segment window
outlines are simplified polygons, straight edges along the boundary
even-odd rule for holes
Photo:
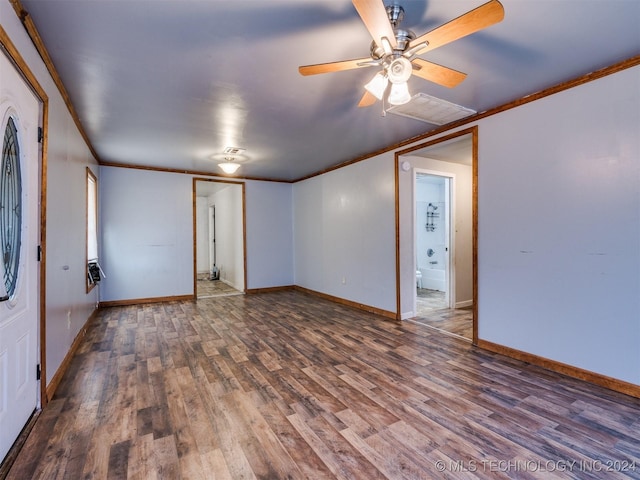
[[[0,245],[2,281],[0,285],[0,300],[8,300],[14,295],[17,285],[20,254],[22,223],[22,192],[21,177],[17,131],[13,118],[9,117],[5,128],[0,169]]]
[[[101,273],[98,261],[98,190],[97,179],[87,166],[87,176],[86,180],[87,186],[87,213],[86,217],[87,237],[86,253],[87,269],[87,292],[91,291],[96,284],[100,281]]]

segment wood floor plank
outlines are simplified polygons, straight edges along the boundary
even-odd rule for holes
[[[298,413],[287,417],[291,423],[328,467],[337,479],[367,478],[372,480],[385,477],[358,452],[354,449],[348,448],[348,442],[344,441],[334,429],[322,419],[313,421],[305,420]]]
[[[261,468],[266,468],[261,472],[254,466],[253,470],[259,478],[302,478],[302,473],[260,412],[252,402],[250,396],[242,392],[235,392],[227,397],[228,402],[234,402],[234,408],[229,410],[235,413],[235,425],[242,422],[249,437],[243,444],[254,447],[250,450],[245,449],[250,463],[254,464],[258,457],[263,459]]]
[[[317,479],[317,480],[334,478],[327,466],[304,439],[296,430],[279,407],[279,405],[270,404],[266,404],[259,408],[260,412],[302,473],[302,478]]]
[[[174,472],[179,473],[179,462],[178,453],[175,441],[176,440],[174,435],[169,435],[158,438],[154,437],[153,444],[153,456],[159,478],[179,478],[179,475],[174,475]]]
[[[201,460],[204,470],[206,473],[206,478],[211,478],[217,480],[234,480],[227,466],[223,453],[219,450],[213,450],[202,455]]]
[[[228,480],[331,479],[537,479],[542,478],[603,479],[603,468],[611,466],[606,478],[640,479],[640,400],[473,347],[469,342],[414,322],[397,322],[292,290],[270,293],[118,307],[101,310],[94,319],[60,383],[55,396],[39,416],[7,479],[129,479],[174,480],[179,478]]]
[[[157,474],[154,462],[154,458],[153,433],[139,435],[133,439],[130,448],[127,466],[127,472],[122,478],[137,480],[157,480]]]
[[[366,440],[361,437],[350,429],[347,428],[340,431],[340,434],[361,454],[375,466],[377,470],[387,478],[403,478],[402,469],[398,461],[399,450],[393,449],[376,434],[369,436]]]

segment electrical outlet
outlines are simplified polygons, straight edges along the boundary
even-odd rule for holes
[[[70,330],[71,326],[71,311],[68,311],[67,314],[67,329]]]
[[[342,277],[342,282],[341,280],[342,285],[346,285],[347,281],[346,283],[346,277]]]

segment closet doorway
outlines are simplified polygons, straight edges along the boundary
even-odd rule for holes
[[[194,296],[199,299],[242,294],[246,291],[246,246],[245,210],[244,206],[245,198],[244,182],[239,182],[194,178],[193,183],[194,249]]]

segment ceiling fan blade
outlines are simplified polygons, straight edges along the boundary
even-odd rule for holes
[[[504,17],[504,9],[501,3],[497,0],[492,0],[460,16],[411,41],[409,47],[409,49],[427,41],[428,45],[416,52],[418,54],[434,49],[451,42],[464,37],[502,21]]]
[[[418,58],[411,60],[411,62],[414,66],[412,73],[414,75],[437,84],[451,88],[456,86],[466,78],[467,74]]]
[[[384,48],[384,44],[383,39],[386,38],[392,48],[396,48],[397,44],[394,32],[389,20],[385,7],[382,0],[352,0],[353,4],[370,34],[379,47]]]
[[[377,98],[367,90],[365,90],[365,92],[363,96],[358,104],[358,107],[367,107],[373,105],[377,100]]]
[[[304,76],[348,70],[370,66],[372,65],[370,57],[350,60],[304,66],[299,66],[299,73]]]

